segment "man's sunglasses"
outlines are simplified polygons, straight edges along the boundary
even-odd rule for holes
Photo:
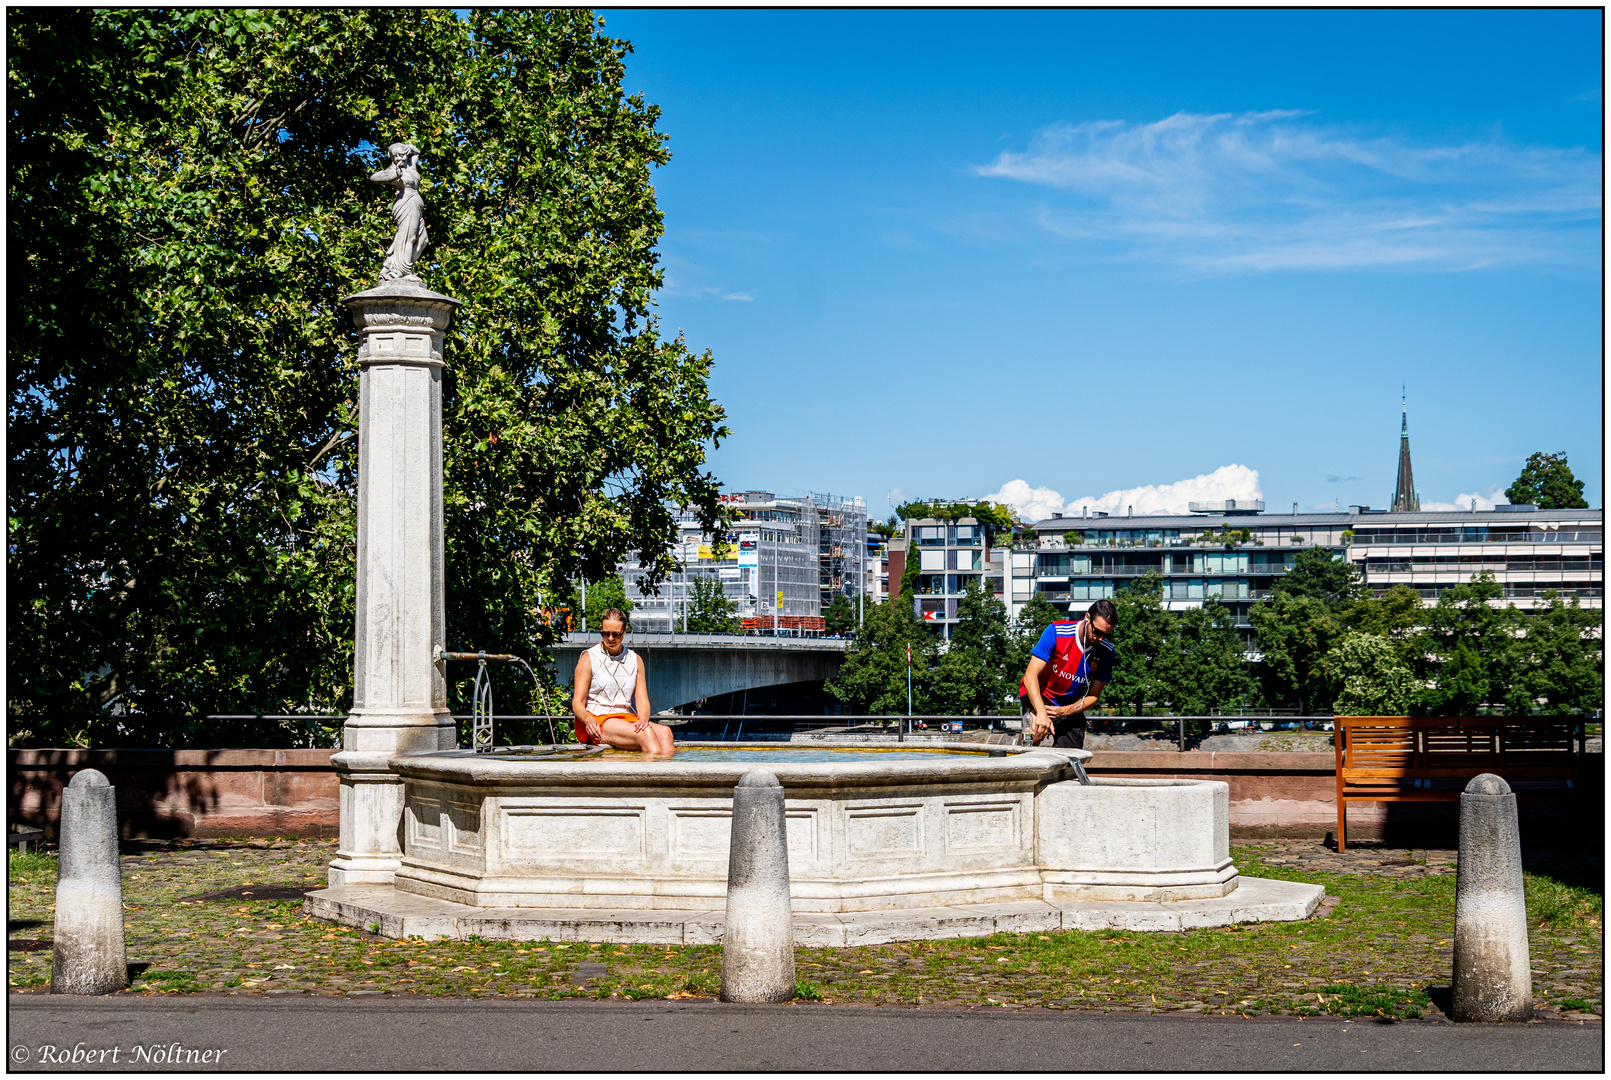
[[[1112,631],[1103,631],[1096,627],[1094,623],[1088,619],[1087,622],[1088,633],[1100,639],[1107,639],[1112,637]]]

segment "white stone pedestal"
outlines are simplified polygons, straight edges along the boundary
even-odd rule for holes
[[[340,776],[340,843],[329,873],[330,886],[390,883],[400,865],[403,789],[386,763],[394,753],[452,749],[456,740],[454,722],[447,707],[445,675],[437,655],[445,644],[441,389],[444,332],[459,301],[425,288],[417,279],[398,279],[344,299],[363,335],[358,355],[361,372],[357,521],[356,620],[353,708],[343,728],[342,750],[331,758]]]

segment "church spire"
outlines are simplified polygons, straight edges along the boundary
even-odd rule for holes
[[[1396,487],[1390,507],[1395,511],[1420,511],[1419,500],[1413,481],[1407,423],[1407,393],[1404,393],[1401,405],[1402,409],[1401,424],[1401,440]]]

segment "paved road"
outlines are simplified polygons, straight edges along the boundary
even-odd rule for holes
[[[709,1002],[554,1002],[495,1000],[179,995],[76,998],[12,994],[9,999],[9,1063],[11,1070],[180,1068],[263,1070],[819,1070],[1386,1071],[1602,1071],[1601,1025],[1536,1024],[1523,1026],[1376,1022],[994,1010],[940,1010],[809,1005],[747,1006]]]

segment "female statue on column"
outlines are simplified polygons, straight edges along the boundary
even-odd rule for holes
[[[389,148],[390,165],[369,177],[373,182],[387,184],[395,188],[397,193],[390,212],[397,231],[387,253],[379,278],[381,282],[402,278],[418,279],[411,268],[427,247],[429,237],[425,226],[423,201],[419,191],[420,175],[417,164],[421,152],[410,143],[394,143]]]

